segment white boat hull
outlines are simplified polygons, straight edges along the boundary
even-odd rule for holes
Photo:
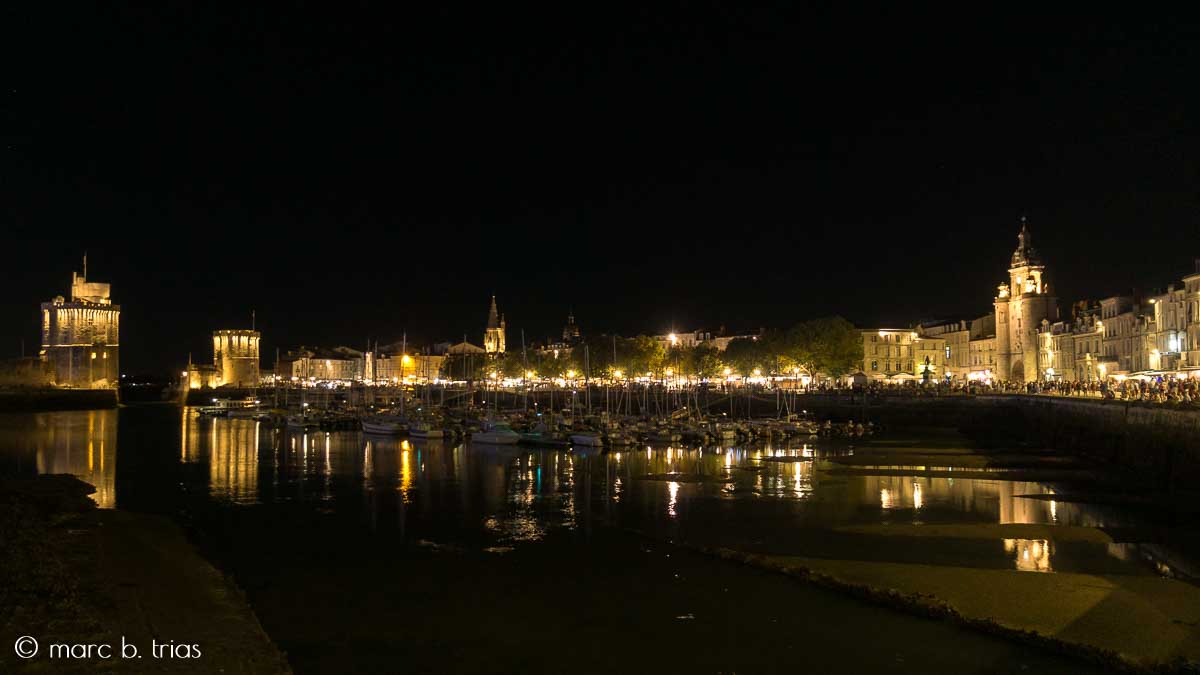
[[[404,426],[397,423],[375,422],[368,422],[364,421],[362,424],[362,430],[366,433],[385,435],[398,435],[404,432]]]

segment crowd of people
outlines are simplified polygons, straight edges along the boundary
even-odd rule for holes
[[[1038,381],[1026,383],[965,381],[923,383],[919,381],[892,383],[873,382],[853,385],[831,382],[815,384],[807,388],[808,393],[816,393],[887,396],[942,396],[996,394],[1012,394],[1062,396],[1182,405],[1200,405],[1200,380],[1189,378],[1160,377],[1150,379],[1138,379],[1130,378],[1088,382],[1050,381]]]

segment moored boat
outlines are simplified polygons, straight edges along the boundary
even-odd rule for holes
[[[306,414],[295,414],[288,415],[286,424],[289,429],[300,430],[310,430],[319,428],[319,421],[315,418]]]
[[[601,435],[597,433],[591,433],[585,432],[583,433],[576,433],[569,436],[570,440],[573,445],[595,447],[604,445],[604,441]]]
[[[472,443],[503,444],[505,445],[518,443],[521,439],[521,435],[516,432],[505,422],[495,422],[487,424],[482,430],[471,433],[471,439]]]
[[[405,419],[400,417],[391,415],[374,415],[372,416],[364,417],[361,422],[362,430],[366,433],[384,435],[397,435],[402,434],[409,430]]]
[[[408,425],[408,432],[410,436],[421,438],[441,438],[445,435],[443,429],[436,427],[430,422],[421,420],[413,422]]]

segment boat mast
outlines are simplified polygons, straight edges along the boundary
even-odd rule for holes
[[[588,346],[585,342],[584,346],[585,390],[585,394],[587,413],[590,417],[591,413],[590,380],[590,363]]]

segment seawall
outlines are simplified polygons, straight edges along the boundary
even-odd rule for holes
[[[1130,476],[1161,489],[1172,490],[1194,484],[1200,477],[1200,408],[1177,408],[1159,404],[1037,395],[990,395],[930,397],[859,396],[852,399],[849,395],[810,395],[798,397],[800,405],[818,418],[867,420],[891,428],[940,426],[960,429],[983,447],[1019,444],[1037,445],[1087,457],[1130,470]]]
[[[1165,405],[1134,402],[1094,400],[1044,396],[976,396],[977,404],[1016,412],[1027,438],[1054,448],[1106,461],[1133,470],[1139,478],[1151,480],[1158,488],[1172,490],[1194,484],[1200,477],[1200,409],[1170,407]]]

